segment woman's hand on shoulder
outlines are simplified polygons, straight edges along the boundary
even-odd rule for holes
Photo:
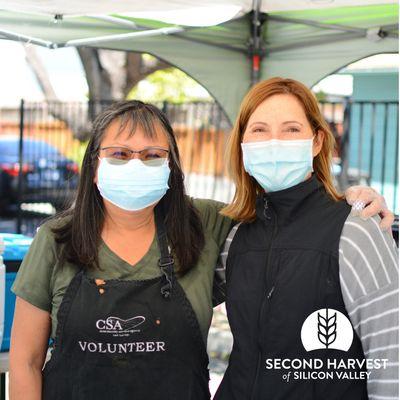
[[[381,217],[380,226],[382,230],[390,230],[394,220],[394,215],[387,207],[385,198],[372,188],[364,186],[350,186],[345,192],[346,201],[352,206],[352,215],[358,215],[364,219],[366,219],[378,214]]]

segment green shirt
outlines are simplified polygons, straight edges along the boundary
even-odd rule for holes
[[[56,243],[51,228],[53,220],[44,223],[39,229],[21,265],[11,290],[18,296],[39,308],[49,312],[51,316],[51,337],[55,338],[57,323],[57,313],[66,290],[72,278],[78,271],[78,266],[67,262],[62,266],[58,260]],[[193,308],[198,320],[205,343],[207,342],[207,336],[212,316],[212,292],[214,272],[221,248],[231,227],[232,221],[218,213],[225,204],[211,200],[193,199],[194,205],[198,209],[204,229],[205,245],[197,265],[183,277],[179,280]],[[110,279],[140,280],[153,278],[162,275],[158,266],[159,252],[156,234],[148,251],[138,263],[132,266],[117,255],[102,241],[98,251],[99,263],[103,271],[89,269],[88,276],[105,280]]]

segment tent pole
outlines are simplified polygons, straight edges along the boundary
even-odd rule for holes
[[[54,43],[49,41],[21,34],[14,32],[8,30],[0,29],[0,36],[4,37],[4,38],[17,41],[22,42],[29,44],[33,44],[37,45],[51,49],[57,48],[57,44]]]
[[[166,35],[181,32],[185,30],[180,27],[166,27],[164,28],[154,29],[120,34],[95,37],[79,39],[73,39],[68,41],[64,44],[58,46],[60,47],[83,46],[98,45],[102,43],[106,43],[112,41],[120,41],[132,38],[139,37],[146,37],[162,35]]]
[[[365,28],[360,28],[341,25],[337,24],[327,23],[323,23],[316,21],[301,19],[284,17],[276,15],[271,15],[269,18],[274,21],[285,23],[294,24],[299,24],[304,25],[330,30],[337,30],[343,32],[349,32],[360,33],[365,32]]]
[[[251,17],[251,38],[250,42],[249,51],[251,59],[251,85],[256,84],[260,79],[260,66],[263,55],[264,56],[262,44],[262,26],[266,19],[266,14],[260,13],[261,0],[253,0],[253,9]]]

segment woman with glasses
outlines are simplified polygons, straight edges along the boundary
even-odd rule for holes
[[[11,399],[77,400],[106,399],[168,400],[209,399],[206,341],[212,315],[212,295],[214,272],[220,250],[232,225],[232,220],[219,214],[223,204],[214,201],[192,199],[185,195],[183,174],[180,165],[178,148],[170,125],[163,113],[154,106],[137,101],[127,101],[114,104],[97,118],[83,161],[77,197],[72,208],[41,226],[20,269],[12,290],[18,296],[12,333],[10,363]],[[367,189],[359,196],[373,202],[370,208],[375,212],[381,210],[382,199]],[[42,372],[49,338],[53,338],[52,355]]]

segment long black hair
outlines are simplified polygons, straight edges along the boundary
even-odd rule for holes
[[[170,150],[169,166],[171,171],[168,183],[169,188],[159,204],[164,211],[167,234],[173,253],[179,267],[178,273],[182,275],[189,271],[196,263],[204,246],[204,234],[200,218],[189,197],[185,194],[184,177],[181,167],[178,148],[173,130],[165,114],[153,105],[139,101],[119,101],[100,113],[94,122],[91,137],[87,146],[83,159],[77,193],[73,206],[57,215],[63,223],[51,227],[57,243],[61,244],[59,256],[62,261],[68,261],[80,265],[84,268],[99,268],[98,252],[105,213],[103,200],[94,181],[97,167],[100,145],[108,126],[118,119],[120,123],[119,135],[128,126],[132,136],[139,125],[146,136],[154,137],[156,125],[162,128],[168,138]]]

